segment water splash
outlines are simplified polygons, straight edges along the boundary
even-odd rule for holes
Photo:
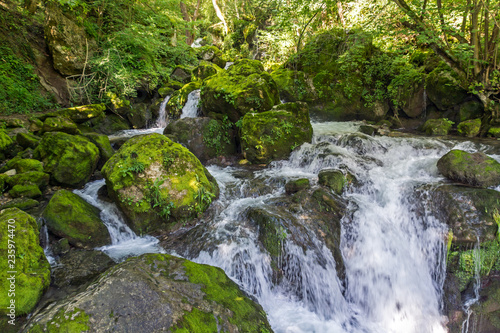
[[[182,110],[182,112],[180,118],[194,118],[198,116],[198,106],[200,98],[200,91],[201,90],[197,89],[188,94],[188,98],[186,103]]]
[[[48,229],[46,225],[45,221],[43,218],[39,218],[39,221],[41,225],[40,232],[40,244],[42,247],[46,257],[51,267],[56,267],[58,264],[56,259],[50,246],[49,241]]]
[[[480,281],[481,262],[480,253],[480,242],[478,237],[474,247],[473,253],[474,267],[474,276],[473,295],[468,299],[464,302],[463,309],[466,314],[466,318],[462,324],[462,333],[472,333],[476,332],[475,325],[475,321],[471,327],[470,322],[471,316],[473,313],[471,307],[479,301],[480,296],[479,294],[481,282]]]
[[[167,124],[166,110],[166,106],[171,96],[172,95],[167,95],[164,99],[160,105],[158,118],[155,123],[155,128],[165,128]]]

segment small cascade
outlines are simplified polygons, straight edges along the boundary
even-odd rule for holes
[[[224,69],[227,70],[228,68],[234,64],[234,62],[226,62]]]
[[[57,266],[57,261],[54,255],[50,246],[49,241],[48,229],[46,225],[44,218],[40,218],[41,222],[40,235],[40,245],[41,245],[43,249],[48,262],[49,262],[50,266],[53,267]]]
[[[86,201],[101,210],[100,216],[109,231],[111,239],[111,244],[97,249],[106,253],[114,260],[118,262],[123,260],[131,256],[135,256],[146,253],[164,253],[164,251],[158,244],[158,239],[148,235],[141,237],[136,235],[126,224],[122,215],[117,206],[113,203],[104,201],[98,198],[98,191],[105,184],[105,180],[98,180],[86,184],[82,190],[75,190],[74,192]]]
[[[155,123],[155,127],[158,128],[165,128],[167,124],[166,119],[166,106],[171,96],[172,95],[167,95],[162,102],[159,109],[159,113],[158,118]]]
[[[473,256],[474,254],[474,277],[475,277],[473,289],[473,295],[468,299],[464,302],[463,309],[466,314],[466,318],[462,324],[462,333],[475,333],[475,323],[470,323],[471,316],[473,312],[471,307],[478,302],[480,297],[479,293],[481,284],[480,277],[480,272],[481,268],[480,261],[480,247],[479,236],[474,247]]]
[[[196,118],[198,115],[198,106],[200,98],[200,90],[198,89],[199,90],[195,90],[188,94],[188,98],[186,103],[182,110],[182,112],[180,118]]]

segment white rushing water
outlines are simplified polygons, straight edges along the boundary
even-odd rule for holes
[[[230,168],[208,167],[221,186],[221,212],[214,220],[205,237],[217,240],[218,245],[214,251],[202,251],[194,261],[220,267],[249,293],[255,295],[268,314],[273,329],[277,332],[329,332],[432,333],[445,332],[445,319],[441,314],[442,287],[444,282],[446,250],[444,241],[447,227],[432,216],[420,216],[414,211],[413,190],[423,184],[442,182],[443,178],[438,173],[435,162],[453,146],[442,141],[426,138],[403,138],[371,137],[356,132],[360,124],[352,123],[323,123],[314,125],[313,144],[305,144],[286,161],[275,162],[267,169],[257,172],[254,176],[264,179],[268,188],[262,196],[248,190],[248,180],[237,176],[238,169]],[[270,257],[259,249],[255,232],[241,223],[243,212],[250,206],[260,207],[273,198],[284,194],[283,184],[285,179],[308,178],[315,185],[318,172],[326,168],[348,169],[361,184],[344,195],[348,201],[350,213],[343,220],[342,249],[347,275],[345,288],[337,276],[335,261],[330,251],[315,238],[315,248],[304,252],[291,241],[286,242],[284,251],[294,260],[287,264],[288,281],[299,285],[275,285],[271,275]]]
[[[182,112],[180,118],[194,118],[198,116],[198,105],[200,98],[200,91],[201,90],[197,89],[188,94],[188,98],[182,110]]]
[[[100,217],[106,226],[110,234],[111,240],[111,244],[97,249],[104,252],[116,261],[121,261],[131,256],[137,256],[146,253],[162,253],[166,252],[158,245],[158,239],[148,235],[142,237],[135,234],[126,224],[121,213],[118,208],[114,203],[104,201],[98,198],[98,190],[105,184],[105,180],[98,180],[93,182],[87,183],[83,189],[73,191],[86,201],[101,210]]]
[[[167,95],[164,99],[160,105],[158,118],[155,123],[155,128],[164,128],[167,126],[166,117],[166,106],[168,102],[170,99],[171,95]]]

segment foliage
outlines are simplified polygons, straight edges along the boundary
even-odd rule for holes
[[[145,168],[145,164],[135,159],[132,159],[131,165],[127,167],[121,167],[120,170],[122,177],[124,177],[128,176],[133,177],[133,173],[138,174],[143,172]]]
[[[215,154],[218,156],[222,154],[224,149],[224,145],[232,143],[229,132],[232,128],[232,124],[226,114],[221,121],[211,120],[208,124],[205,132],[203,136],[203,141],[206,146],[211,149],[215,149]]]
[[[149,202],[153,209],[155,209],[158,215],[166,219],[170,217],[172,209],[176,208],[175,207],[174,203],[165,199],[162,195],[160,186],[165,182],[161,179],[156,179],[152,184],[149,180],[144,189],[148,190],[146,198],[148,202]]]

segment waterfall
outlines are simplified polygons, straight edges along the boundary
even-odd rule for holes
[[[171,96],[172,95],[167,95],[164,99],[160,105],[158,118],[155,123],[155,127],[158,128],[165,128],[167,124],[166,121],[166,106]]]
[[[481,284],[480,277],[481,266],[480,255],[480,247],[479,236],[474,247],[473,255],[474,259],[474,278],[473,294],[470,298],[465,301],[464,306],[464,312],[466,313],[466,317],[462,324],[462,333],[472,333],[476,332],[474,323],[470,327],[470,319],[473,312],[471,308],[474,304],[478,302],[480,297],[479,293]],[[469,328],[471,329],[469,332]]]
[[[234,62],[226,62],[224,69],[227,70],[228,68],[234,64]]]
[[[41,225],[39,239],[40,237],[40,244],[42,247],[48,262],[49,262],[50,266],[53,267],[57,266],[57,261],[54,255],[50,246],[49,241],[48,229],[46,225],[45,221],[43,218],[39,218],[39,221]]]
[[[194,118],[198,116],[198,106],[200,98],[200,90],[198,89],[199,90],[195,90],[188,94],[188,98],[186,103],[183,108],[182,111],[180,118],[184,118],[188,117],[190,118]]]
[[[141,237],[135,234],[126,224],[122,215],[117,206],[113,203],[104,201],[98,198],[98,190],[105,184],[105,180],[98,180],[86,184],[84,188],[80,190],[74,190],[73,192],[81,197],[87,202],[101,210],[100,217],[104,223],[108,230],[111,238],[111,244],[97,249],[102,251],[109,255],[114,260],[119,262],[131,256],[136,256],[145,253],[164,253],[164,251],[158,244],[158,239],[148,235]]]

